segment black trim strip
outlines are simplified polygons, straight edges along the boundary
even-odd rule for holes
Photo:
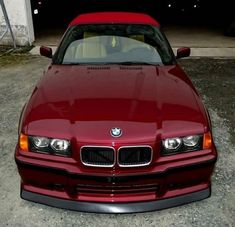
[[[175,173],[176,171],[180,172],[181,171],[193,170],[194,169],[206,167],[212,165],[214,165],[217,159],[216,156],[215,158],[208,161],[206,161],[198,163],[191,165],[187,165],[178,167],[170,168],[167,170],[162,172],[143,174],[139,174],[124,176],[110,176],[90,175],[73,173],[66,171],[67,170],[51,167],[41,166],[23,162],[18,160],[19,159],[15,158],[16,164],[20,167],[26,168],[34,170],[42,171],[59,174],[66,175],[67,175],[72,178],[78,178],[82,179],[99,181],[106,182],[112,182],[115,178],[115,182],[122,182],[131,179],[133,180],[142,178],[146,179],[147,178],[160,177],[164,177],[169,174],[173,172]]]
[[[56,198],[34,193],[24,190],[21,191],[21,198],[31,201],[52,206],[54,207],[84,212],[101,213],[128,213],[143,212],[160,210],[189,203],[196,201],[202,200],[209,197],[211,194],[211,187],[203,190],[196,192],[188,194],[167,199],[146,202],[128,203],[103,203],[81,202]]]

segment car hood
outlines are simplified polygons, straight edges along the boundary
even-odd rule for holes
[[[109,66],[73,66],[51,65],[39,82],[32,95],[25,110],[23,125],[23,131],[30,135],[37,135],[62,138],[76,138],[81,141],[96,141],[97,143],[111,140],[110,130],[115,127],[121,128],[123,132],[123,136],[115,140],[133,141],[140,142],[148,140],[155,141],[157,136],[166,137],[177,136],[203,132],[207,126],[207,121],[204,109],[197,94],[188,78],[183,71],[178,65],[170,66],[119,66],[115,65]]]

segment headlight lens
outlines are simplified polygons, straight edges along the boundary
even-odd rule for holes
[[[197,145],[199,141],[199,138],[201,138],[197,135],[193,135],[195,136],[188,136],[183,138],[183,142],[185,146],[189,147],[193,147]]]
[[[70,141],[62,139],[55,139],[44,137],[33,136],[29,136],[29,140],[30,150],[34,152],[41,153],[52,154],[56,155],[69,156],[71,152],[70,152],[71,150]]]
[[[191,135],[184,137],[168,138],[162,141],[162,153],[163,155],[167,155],[176,154],[184,152],[200,150],[202,149],[203,140],[203,136],[201,135]]]
[[[164,140],[164,147],[168,150],[174,150],[174,151],[178,149],[181,145],[182,144],[182,140],[179,138],[172,138]]]
[[[48,138],[44,137],[32,137],[33,142],[36,147],[41,148],[45,148],[49,146],[50,142]]]
[[[67,150],[69,146],[69,141],[65,140],[57,139],[53,139],[52,141],[51,139],[50,146],[51,146],[53,150],[61,152],[63,152]]]

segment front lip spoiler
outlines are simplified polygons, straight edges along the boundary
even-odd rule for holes
[[[211,194],[211,188],[209,188],[196,192],[171,198],[154,201],[145,202],[125,203],[102,203],[84,202],[80,202],[76,201],[57,198],[39,194],[27,191],[23,189],[21,191],[21,198],[27,200],[55,207],[83,212],[100,213],[110,213],[114,214],[123,213],[133,213],[140,212],[155,211],[168,208],[177,206],[189,203],[196,201],[202,200],[209,197]]]

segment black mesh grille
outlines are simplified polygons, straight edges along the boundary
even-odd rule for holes
[[[83,147],[81,150],[81,157],[82,161],[85,165],[96,166],[112,166],[114,163],[114,149],[107,147]]]
[[[128,166],[140,166],[149,164],[151,162],[152,154],[152,149],[149,147],[124,147],[119,149],[118,157],[119,165]]]

